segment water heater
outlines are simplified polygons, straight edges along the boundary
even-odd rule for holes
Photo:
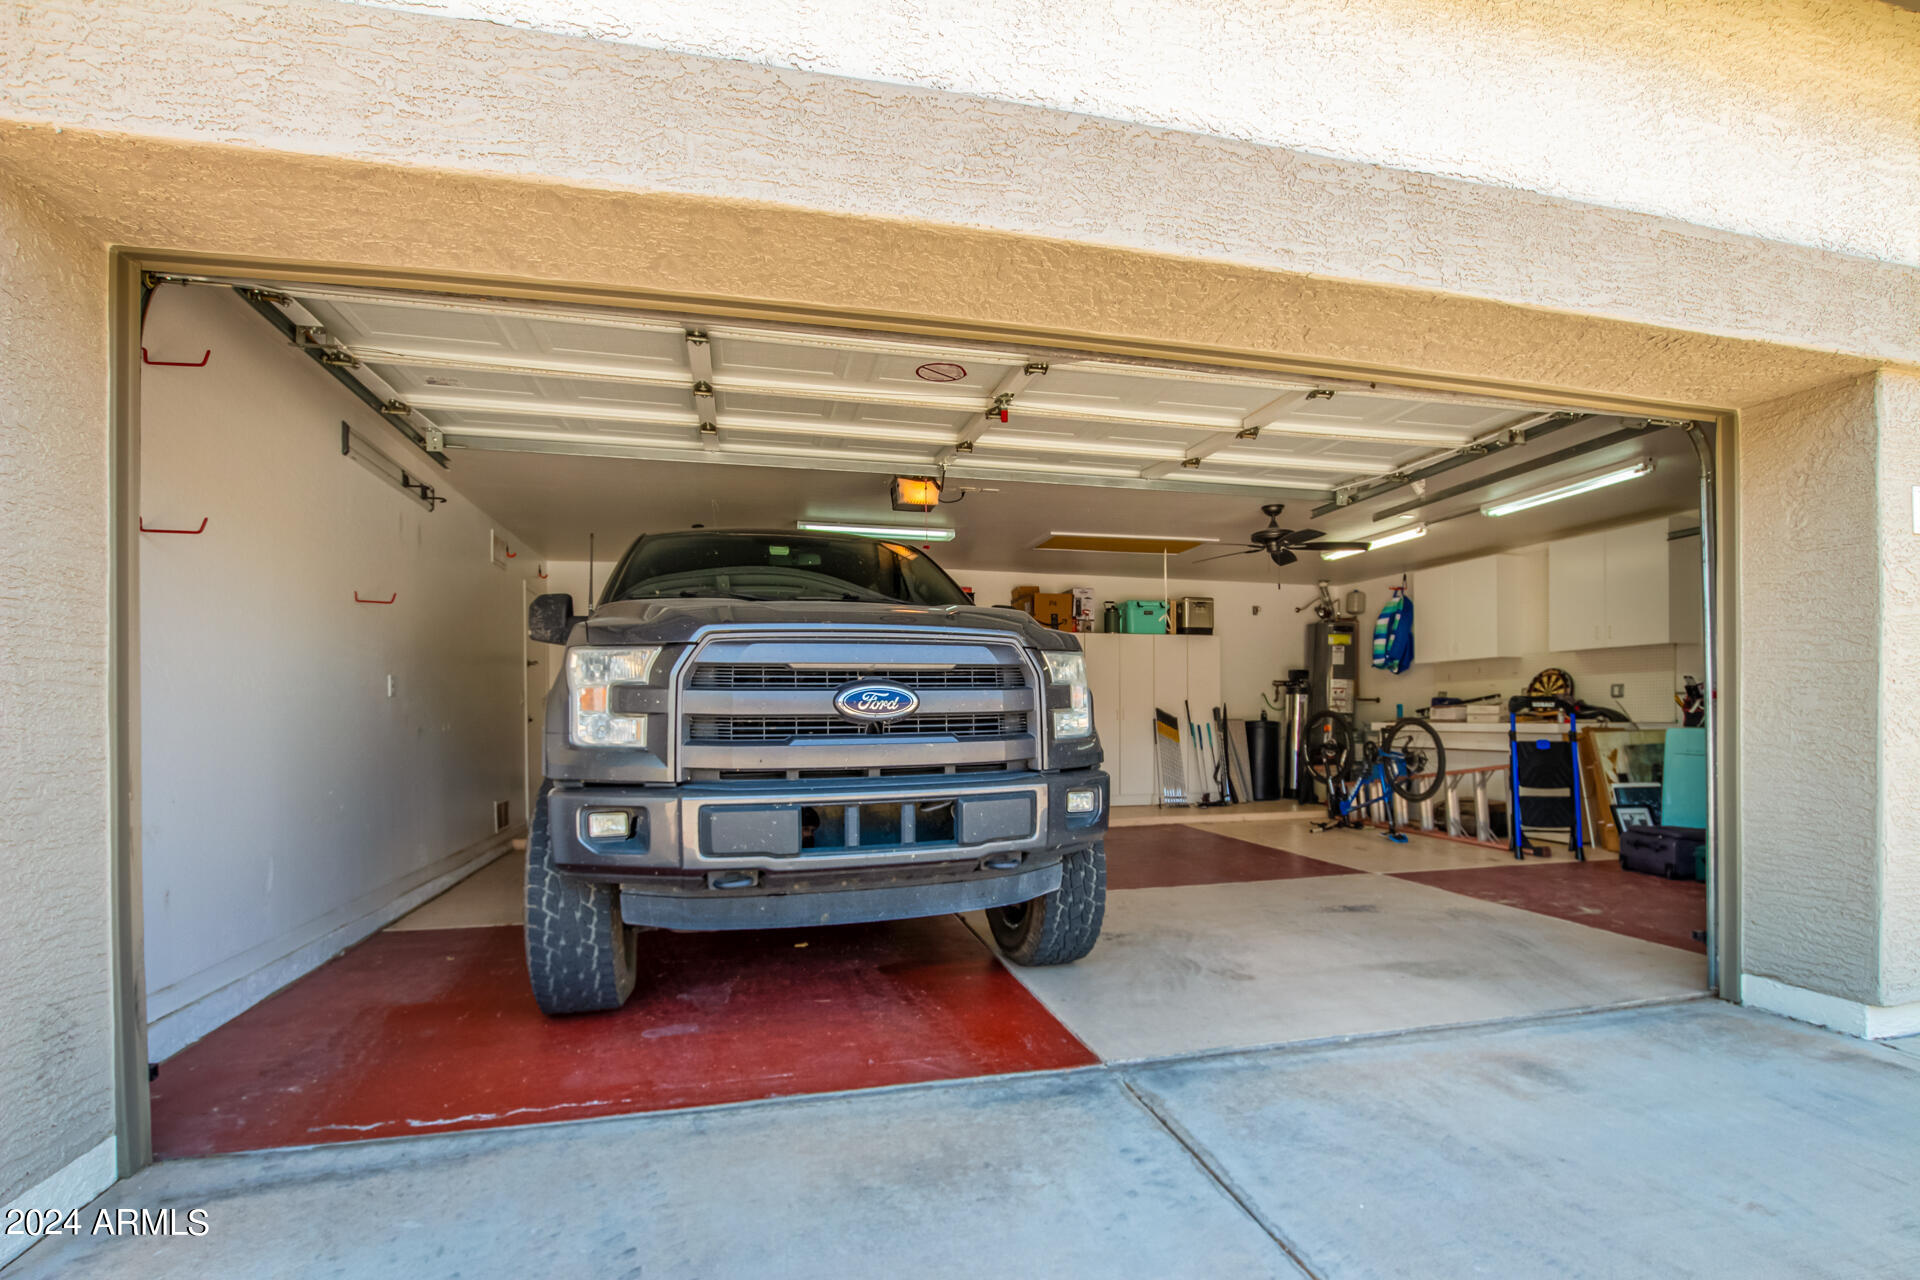
[[[1307,648],[1310,714],[1325,710],[1350,715],[1354,714],[1359,662],[1361,658],[1357,624],[1352,618],[1310,622],[1307,627]]]

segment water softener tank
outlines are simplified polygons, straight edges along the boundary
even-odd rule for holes
[[[1247,756],[1252,801],[1269,801],[1282,799],[1281,765],[1283,733],[1283,723],[1267,719],[1264,714],[1260,719],[1246,722]]]
[[[1308,672],[1296,670],[1291,672],[1288,684],[1282,696],[1283,715],[1280,722],[1282,734],[1280,784],[1282,798],[1312,800],[1314,796],[1311,779],[1305,767],[1304,750],[1304,734],[1307,723],[1313,713],[1310,704]]]

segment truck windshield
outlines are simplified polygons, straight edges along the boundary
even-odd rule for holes
[[[902,544],[855,537],[694,531],[642,536],[628,552],[604,598],[610,600],[687,597],[714,597],[765,600],[853,600],[943,606],[969,604],[964,592],[928,556]]]

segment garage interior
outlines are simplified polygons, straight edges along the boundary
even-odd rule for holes
[[[155,1154],[161,1158],[538,1122],[1231,1050],[1693,996],[1711,989],[1707,884],[1622,870],[1617,822],[1708,827],[1705,731],[1682,724],[1689,684],[1706,684],[1698,434],[1712,428],[1483,394],[910,336],[282,282],[179,277],[153,281],[144,316],[140,406],[139,837]],[[979,920],[951,917],[816,930],[643,935],[639,989],[618,1013],[550,1021],[532,1004],[519,935],[525,819],[540,778],[538,724],[555,654],[525,638],[527,602],[555,590],[584,605],[635,535],[684,527],[794,529],[812,523],[868,528],[928,552],[985,606],[1081,591],[1096,720],[1114,784],[1106,932],[1091,956],[1061,970],[1004,966]],[[1354,720],[1368,726],[1426,712],[1447,744],[1451,803],[1407,807],[1405,844],[1378,829],[1321,831],[1318,796],[1262,798],[1247,735],[1281,739],[1293,672],[1314,671],[1308,628],[1326,601],[1352,627]],[[1507,700],[1552,671],[1582,704],[1577,858],[1564,831],[1532,820],[1546,856],[1513,855]],[[1414,602],[1414,661],[1397,675],[1366,662],[1377,615],[1399,588]],[[1365,553],[1276,564],[1248,539],[1270,525],[1371,545]],[[1131,601],[1208,600],[1205,630],[1154,634]],[[931,511],[894,510],[892,479],[939,478]],[[1179,717],[1173,761],[1156,745],[1155,711]],[[1543,720],[1513,733],[1529,750],[1566,732]]]

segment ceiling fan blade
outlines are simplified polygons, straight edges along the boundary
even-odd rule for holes
[[[1283,540],[1287,546],[1297,546],[1317,540],[1323,536],[1323,531],[1307,529],[1288,532]]]
[[[1237,556],[1257,553],[1265,548],[1255,546],[1240,550],[1232,551],[1217,555],[1203,558],[1193,563],[1206,563],[1210,561]]]
[[[1322,551],[1349,550],[1364,551],[1370,549],[1370,544],[1365,542],[1313,542],[1305,543],[1289,544],[1292,550]]]
[[[1270,554],[1274,564],[1280,568],[1295,563],[1298,558],[1291,549],[1283,548],[1274,549]]]

